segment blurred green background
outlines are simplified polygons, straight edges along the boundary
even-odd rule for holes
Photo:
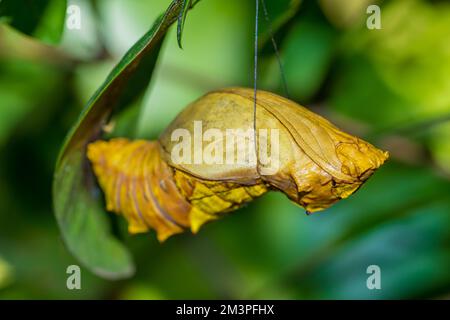
[[[261,17],[260,88],[284,94],[280,73],[268,32],[272,28],[279,47],[291,98],[325,116],[345,130],[358,135],[391,153],[391,160],[376,173],[358,193],[323,212],[306,217],[304,210],[290,203],[282,194],[271,193],[217,222],[205,226],[198,235],[179,234],[160,246],[154,233],[135,236],[121,235],[136,259],[137,273],[132,279],[113,282],[101,279],[82,268],[82,289],[71,291],[66,288],[66,267],[77,262],[64,247],[52,212],[51,199],[52,174],[58,151],[67,132],[88,100],[123,54],[152,24],[154,19],[169,6],[170,0],[80,0],[68,2],[81,8],[81,29],[65,29],[60,40],[59,31],[64,23],[65,0],[37,1],[38,8],[15,20],[8,19],[9,10],[22,11],[20,7],[6,9],[0,5],[0,299],[89,299],[93,298],[134,299],[258,298],[275,299],[371,299],[450,298],[450,3],[446,1],[397,0],[393,1],[348,0],[344,1],[266,0],[272,27]],[[254,1],[230,0],[202,0],[188,16],[181,51],[177,46],[174,27],[163,45],[156,72],[137,117],[123,117],[123,123],[136,136],[152,139],[190,102],[210,90],[228,86],[252,86]],[[380,4],[382,30],[370,30],[366,27],[367,5]],[[382,290],[368,290],[366,269],[370,264],[381,267]]]

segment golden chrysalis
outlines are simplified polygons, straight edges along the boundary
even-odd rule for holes
[[[254,124],[254,93],[252,89],[230,88],[209,93],[193,103],[181,112],[156,141],[134,140],[119,138],[108,141],[95,141],[88,146],[87,154],[106,198],[107,210],[122,214],[128,220],[130,233],[139,233],[154,229],[160,241],[189,228],[195,234],[203,224],[236,209],[271,190],[281,191],[290,199],[310,212],[322,210],[355,192],[388,158],[388,154],[362,140],[341,131],[324,118],[285,98],[265,91],[257,91],[256,120]],[[249,152],[239,161],[235,161],[244,150],[240,149],[239,138],[241,134],[249,147],[254,143],[253,155]],[[195,146],[191,149],[181,151],[181,157],[188,161],[179,161],[174,155],[180,155],[180,139],[185,135],[185,146]],[[278,165],[274,168],[261,158],[269,153]],[[198,129],[206,141],[198,141]],[[238,134],[229,136],[230,130]],[[210,159],[205,159],[204,154],[210,155]],[[269,131],[277,134],[271,136]]]

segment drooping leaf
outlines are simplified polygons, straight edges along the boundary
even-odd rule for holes
[[[182,48],[182,36],[186,19],[188,11],[197,3],[201,0],[183,0],[183,5],[178,17],[177,34],[177,39],[179,47]]]
[[[0,2],[0,20],[4,20],[18,30],[26,34],[37,38],[49,44],[54,44],[60,42],[64,27],[66,12],[67,0],[45,0],[37,1],[15,0],[4,0]]]
[[[188,7],[190,6],[191,0],[184,0],[183,6],[178,18],[177,33],[177,39],[179,47],[182,48],[182,35],[186,18],[187,16]]]
[[[103,125],[108,121],[112,114],[131,103],[148,85],[155,65],[164,35],[172,23],[176,21],[182,6],[182,0],[174,0],[165,13],[158,19],[150,30],[128,51],[90,100],[75,125],[69,133],[61,150],[55,171],[53,190],[54,210],[64,241],[68,248],[85,266],[98,275],[113,279],[123,278],[132,275],[134,268],[133,263],[129,253],[123,245],[109,233],[109,227],[106,220],[106,215],[99,202],[97,190],[85,156],[86,145],[101,134]]]

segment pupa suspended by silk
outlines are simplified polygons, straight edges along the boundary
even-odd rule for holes
[[[156,141],[134,140],[118,138],[107,141],[96,141],[88,145],[87,155],[106,198],[107,210],[121,214],[128,220],[130,233],[139,233],[154,229],[160,242],[189,228],[195,234],[202,225],[236,209],[271,190],[283,192],[291,200],[311,212],[323,210],[339,200],[346,198],[356,191],[388,158],[388,153],[378,149],[369,143],[341,131],[324,118],[285,98],[265,91],[258,91],[255,109],[254,90],[242,88],[230,88],[209,93],[193,103],[181,112]],[[253,147],[240,161],[235,161],[243,150],[242,141]],[[275,169],[262,159],[261,154],[268,154],[277,164]],[[180,142],[193,148],[180,155]],[[190,161],[180,161],[173,155],[178,155]],[[205,141],[198,141],[198,130]],[[205,160],[204,154],[211,156],[212,160]],[[243,140],[239,140],[239,134],[244,134]],[[238,135],[230,135],[230,130]]]

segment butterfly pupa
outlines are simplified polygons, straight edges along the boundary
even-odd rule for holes
[[[283,192],[290,200],[306,209],[308,213],[324,210],[337,201],[346,198],[356,191],[388,158],[388,153],[380,150],[367,142],[341,131],[327,120],[290,100],[269,92],[257,91],[256,120],[254,124],[254,93],[252,89],[238,88],[229,88],[209,93],[192,103],[179,114],[156,141],[137,140],[133,141],[123,138],[118,138],[107,141],[96,141],[88,145],[87,155],[106,199],[107,210],[121,214],[127,219],[130,233],[139,233],[154,229],[160,242],[189,228],[195,234],[202,225],[236,209],[271,190]],[[249,147],[254,143],[253,156],[250,151],[242,161],[236,161],[240,151],[239,140],[228,141],[230,130],[235,133],[251,132]],[[262,150],[277,162],[276,170],[269,170],[267,162],[262,161]],[[179,161],[174,155],[180,154],[180,143],[191,148],[182,150],[182,157],[190,161]],[[206,142],[199,140],[198,133],[200,129],[201,140],[207,132],[211,133]],[[212,155],[214,161],[206,161],[203,154]],[[265,135],[260,136],[256,133],[262,131]],[[277,132],[273,136],[268,132]],[[181,135],[173,134],[180,131]]]

